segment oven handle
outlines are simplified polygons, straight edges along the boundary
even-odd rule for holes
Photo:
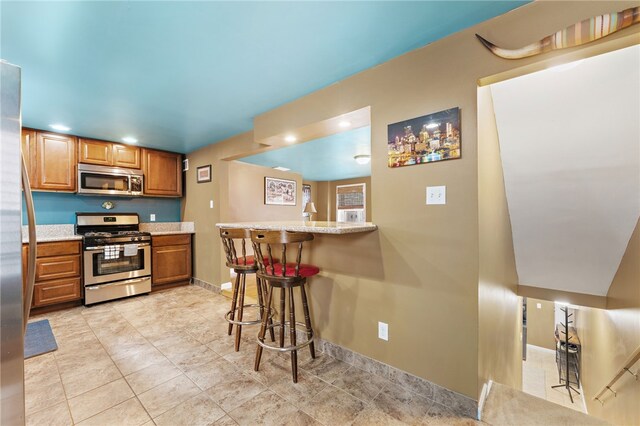
[[[150,277],[142,277],[144,278],[131,279],[119,282],[105,284],[88,286],[85,287],[85,290],[98,290],[105,287],[114,286],[119,286],[133,284],[145,281],[150,280]]]
[[[117,245],[137,244],[140,248],[150,247],[150,243],[134,243],[132,242],[130,243],[129,243],[107,244],[106,246]],[[89,247],[84,250],[86,252],[96,252],[103,251],[105,246],[102,247]]]

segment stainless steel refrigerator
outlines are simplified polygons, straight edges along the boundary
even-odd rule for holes
[[[35,276],[35,225],[32,199],[21,150],[21,72],[20,68],[0,60],[0,265],[0,425],[19,425],[25,423],[24,386],[24,335],[33,293],[33,283]],[[21,184],[24,189],[29,225],[29,240],[30,244],[26,291],[23,295],[22,272],[22,197]]]

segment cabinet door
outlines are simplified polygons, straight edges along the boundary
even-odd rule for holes
[[[37,132],[36,158],[37,176],[37,183],[32,186],[36,189],[76,192],[76,169],[77,165],[76,148],[77,142],[75,137],[66,135],[49,133]]]
[[[109,166],[113,165],[113,157],[112,155],[113,151],[111,143],[101,141],[86,139],[79,139],[79,155],[78,162],[81,163]]]
[[[162,247],[152,248],[152,285],[158,285],[183,281],[188,281],[191,277],[191,244],[187,245],[167,246]]]
[[[23,128],[22,131],[22,138],[21,149],[27,170],[28,175],[30,184],[32,187],[36,182],[35,152],[36,146],[36,131],[31,129]]]
[[[141,167],[140,148],[125,145],[117,144],[113,144],[113,164],[114,166],[138,169]]]
[[[81,282],[80,278],[72,278],[37,283],[34,287],[34,295],[33,306],[37,307],[72,301],[79,300],[82,298],[81,289]]]
[[[182,196],[182,158],[181,154],[143,149],[144,195],[175,196]]]

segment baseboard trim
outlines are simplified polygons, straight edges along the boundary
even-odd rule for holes
[[[480,422],[482,419],[482,415],[484,407],[485,404],[491,390],[491,389],[493,382],[492,380],[487,381],[489,382],[484,383],[482,389],[479,400],[478,405],[478,409],[477,418]]]

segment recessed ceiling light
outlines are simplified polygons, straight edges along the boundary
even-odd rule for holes
[[[426,128],[431,129],[436,128],[440,126],[440,123],[431,123],[427,125],[426,124]]]
[[[48,126],[55,130],[62,131],[70,131],[71,129],[70,127],[60,124],[51,124]]]
[[[138,142],[138,140],[137,139],[133,137],[127,136],[128,137],[123,137],[122,140],[123,142],[128,143],[134,144]]]
[[[371,156],[369,155],[357,155],[353,157],[358,164],[363,165],[367,164],[370,162]]]
[[[285,137],[285,141],[288,142],[296,142],[297,140],[297,138],[293,135],[288,135]]]
[[[279,166],[275,166],[277,167],[273,167],[273,169],[281,171],[289,171],[290,169],[285,167]]]
[[[344,120],[339,122],[339,126],[343,128],[350,127],[352,122]]]

